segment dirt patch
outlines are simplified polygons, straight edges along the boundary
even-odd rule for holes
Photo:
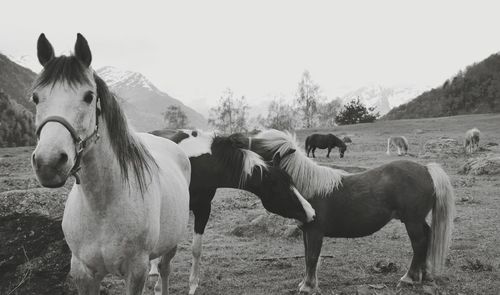
[[[0,194],[0,246],[0,294],[72,294],[66,283],[70,266],[71,253],[65,241],[61,227],[61,219],[65,199],[56,194],[50,194],[42,190],[29,192],[23,191],[4,192]]]
[[[423,153],[422,158],[441,157],[459,157],[464,155],[464,148],[456,139],[444,137],[437,139],[431,139],[426,142],[423,147]]]
[[[279,216],[272,214],[267,213],[258,216],[252,220],[248,220],[248,223],[237,225],[231,230],[230,234],[239,237],[251,237],[264,236],[285,237],[289,238],[293,237],[297,237],[301,235],[301,230],[297,226],[297,222],[289,219],[285,219]]]
[[[500,174],[500,156],[496,155],[489,155],[477,158],[469,159],[465,164],[460,167],[459,172],[461,174],[484,175],[496,175]]]

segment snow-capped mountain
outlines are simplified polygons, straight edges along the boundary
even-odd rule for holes
[[[376,111],[383,115],[390,111],[391,109],[409,101],[417,97],[417,96],[430,89],[432,87],[425,87],[413,85],[392,86],[372,85],[368,85],[349,92],[342,96],[341,99],[344,104],[359,97],[362,103],[369,107],[376,107]]]
[[[180,101],[161,91],[142,74],[135,72],[123,70],[113,67],[107,66],[97,70],[97,74],[103,79],[114,93],[120,98],[120,102],[130,122],[137,131],[149,131],[161,129],[165,128],[165,123],[163,119],[163,114],[169,105],[179,105],[188,118],[189,127],[206,128],[207,124],[207,120],[200,114]]]

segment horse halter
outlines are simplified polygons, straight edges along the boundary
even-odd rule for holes
[[[99,97],[96,97],[96,124],[94,130],[90,135],[83,139],[81,139],[74,128],[64,117],[60,116],[50,116],[43,120],[37,128],[36,131],[37,139],[39,139],[42,128],[49,122],[56,122],[64,126],[68,131],[71,135],[75,144],[76,155],[75,158],[75,163],[71,169],[69,174],[75,177],[76,184],[80,184],[80,179],[77,173],[81,168],[80,164],[81,162],[81,158],[85,149],[89,147],[89,143],[96,143],[100,137],[98,132],[99,126],[99,120],[100,110],[97,106],[97,104],[99,101]]]

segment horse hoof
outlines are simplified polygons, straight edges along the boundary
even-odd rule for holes
[[[190,295],[194,295],[198,286],[198,285],[193,286],[195,285],[191,286],[190,285],[189,292],[188,294]]]
[[[402,287],[406,285],[412,286],[420,283],[420,281],[416,281],[411,278],[408,274],[407,272],[400,280],[397,286],[398,287]]]
[[[307,284],[304,279],[299,285],[299,294],[317,294],[319,293],[319,289],[317,287],[315,288],[312,287]]]

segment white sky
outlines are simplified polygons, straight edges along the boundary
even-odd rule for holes
[[[252,105],[280,95],[289,96],[294,94],[302,72],[308,68],[312,77],[321,87],[325,95],[332,98],[354,88],[369,84],[437,86],[462,68],[500,51],[500,1],[364,1],[206,1],[52,1],[35,1],[9,0],[3,2],[0,20],[0,51],[18,56],[29,55],[36,59],[36,41],[39,34],[44,31],[58,53],[66,53],[73,48],[77,32],[84,34],[92,48],[94,69],[108,65],[143,73],[161,89],[191,106],[200,109],[213,104],[228,86],[238,95],[245,95]]]

